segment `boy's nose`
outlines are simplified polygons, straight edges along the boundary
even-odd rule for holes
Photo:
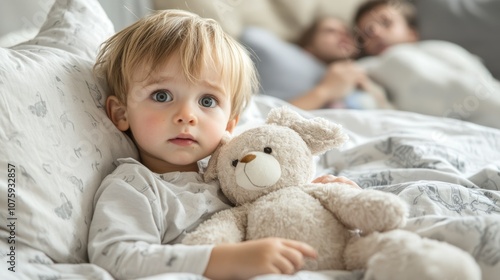
[[[183,104],[185,105],[178,105],[180,106],[174,119],[176,123],[182,124],[183,123],[189,124],[193,124],[197,123],[197,119],[194,110],[194,108],[188,104]]]

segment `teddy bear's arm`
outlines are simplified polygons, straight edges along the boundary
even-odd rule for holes
[[[366,234],[376,231],[386,231],[404,226],[406,222],[407,212],[407,206],[400,198],[393,194],[375,190],[362,190],[354,188],[346,184],[338,183],[331,183],[327,184],[311,184],[305,189],[308,193],[320,201],[324,207],[331,211],[344,225],[351,229],[359,229]]]
[[[209,244],[232,243],[243,241],[245,234],[245,230],[247,222],[246,213],[246,208],[242,206],[233,208],[221,211],[215,214],[208,220],[199,225],[196,229],[185,236],[182,243],[188,245]]]

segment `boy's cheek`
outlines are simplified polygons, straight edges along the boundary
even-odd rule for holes
[[[165,118],[157,114],[154,114],[147,110],[136,110],[130,111],[129,109],[129,122],[130,122],[135,134],[138,133],[147,133],[151,137],[159,130],[161,130],[161,127],[166,125],[161,123],[165,123]]]
[[[162,127],[160,126],[165,126],[167,122],[166,118],[162,116],[154,114],[149,114],[145,113],[144,115],[143,124],[144,129],[158,129]]]

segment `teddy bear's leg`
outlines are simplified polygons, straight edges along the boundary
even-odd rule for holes
[[[472,280],[481,280],[481,270],[471,255],[450,244],[421,237],[414,233],[402,230],[395,230],[382,233],[373,233],[365,237],[353,238],[348,244],[345,251],[346,266],[348,270],[366,268],[364,279],[375,280],[442,280],[446,279],[453,280],[459,280],[463,279]]]
[[[394,194],[375,190],[359,190],[343,184],[336,183],[311,186],[307,191],[314,197],[320,200],[324,206],[337,216],[349,229],[360,229],[365,235],[375,231],[386,231],[405,226],[408,209],[404,201]]]
[[[405,202],[397,196],[393,194],[376,190],[363,190],[349,201],[349,207],[353,207],[357,208],[355,212],[346,213],[346,219],[349,219],[354,216],[358,217],[354,228],[360,229],[365,235],[375,231],[381,232],[399,228],[405,225],[408,214],[408,208]],[[352,215],[352,213],[356,213],[356,215]]]

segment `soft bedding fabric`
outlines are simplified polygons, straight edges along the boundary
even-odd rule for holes
[[[357,61],[376,82],[388,90],[391,101],[396,109],[443,117],[455,118],[500,129],[500,83],[492,77],[490,73],[477,57],[458,45],[444,41],[422,41],[420,42],[393,46],[378,56],[367,57]]]

